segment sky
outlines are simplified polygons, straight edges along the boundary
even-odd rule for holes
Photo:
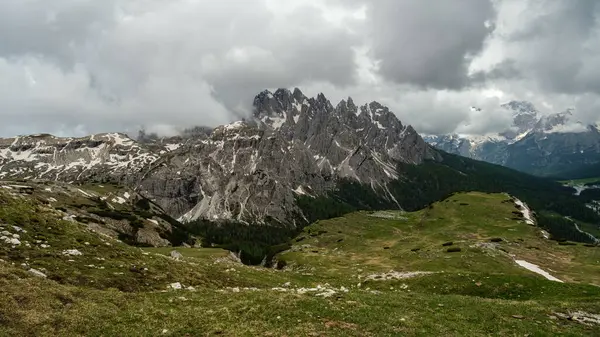
[[[91,133],[116,131],[134,133],[141,128],[168,136],[193,125],[217,126],[251,115],[253,96],[265,89],[299,87],[308,97],[323,92],[334,104],[350,95],[358,103],[377,101],[390,107],[403,122],[426,134],[458,133],[485,134],[505,130],[511,123],[511,114],[499,107],[509,100],[528,100],[546,115],[574,107],[574,121],[593,123],[600,121],[600,0],[237,0],[1,0],[0,11],[0,137],[34,133],[50,133],[60,136],[81,136]]]

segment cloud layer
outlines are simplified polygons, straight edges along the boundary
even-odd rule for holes
[[[576,108],[574,119],[585,123],[598,121],[600,104],[600,48],[599,4],[592,0],[447,0],[442,3],[431,0],[312,0],[308,1],[236,0],[143,0],[134,2],[123,0],[28,0],[5,0],[0,5],[0,107],[0,136],[41,132],[70,135],[109,131],[134,131],[140,127],[167,134],[192,125],[219,125],[247,115],[254,95],[265,88],[300,86],[308,94],[323,92],[334,101],[352,95],[357,102],[377,100],[390,106],[404,122],[412,124],[423,133],[485,133],[501,130],[510,124],[510,116],[499,108],[500,103],[510,99],[530,100],[544,112],[558,112],[570,107]],[[482,112],[470,111],[469,106],[482,107]]]

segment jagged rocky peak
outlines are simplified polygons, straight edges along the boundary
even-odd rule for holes
[[[334,108],[322,92],[315,98],[307,98],[295,90],[297,96],[291,95],[287,89],[280,89],[274,95],[266,91],[258,95],[255,101],[255,119],[265,128],[279,131],[287,140],[303,142],[316,156],[326,157],[332,167],[342,165],[349,152],[359,154],[361,146],[369,150],[364,153],[367,158],[373,153],[384,162],[396,161],[420,164],[424,159],[433,159],[437,155],[423,140],[412,127],[403,125],[387,107],[375,101],[358,107],[351,98],[342,101]],[[301,110],[298,107],[299,103],[295,97],[300,97],[303,101]],[[294,101],[288,104],[290,97],[294,97]]]
[[[254,109],[253,116],[256,122],[262,127],[267,127],[273,129],[280,129],[284,124],[288,125],[297,123],[302,112],[310,103],[307,98],[297,87],[293,92],[287,89],[278,89],[273,93],[268,90],[263,91],[256,96],[254,100]]]
[[[342,106],[347,109],[351,112],[356,114],[356,112],[358,108],[351,97],[348,97],[347,100],[342,100],[338,106]]]
[[[369,117],[367,118],[380,129],[391,128],[397,130],[401,130],[405,129],[400,120],[396,116],[395,114],[390,111],[388,107],[384,106],[378,102],[374,101],[361,107],[361,116]]]
[[[511,101],[501,105],[501,107],[513,113],[513,121],[511,129],[504,131],[501,135],[509,140],[513,141],[521,139],[534,129],[539,120],[539,112],[531,102],[525,101]]]
[[[292,93],[287,89],[279,89],[272,93],[266,90],[257,95],[254,100],[254,119],[263,126],[273,129],[279,129],[285,126],[290,126],[301,124],[300,120],[304,117],[310,122],[315,118],[321,122],[331,114],[348,122],[355,122],[356,117],[364,123],[372,123],[380,128],[389,127],[397,127],[402,128],[402,124],[388,108],[375,101],[358,107],[351,97],[341,101],[334,107],[324,94],[320,93],[314,98],[307,98],[297,87]]]

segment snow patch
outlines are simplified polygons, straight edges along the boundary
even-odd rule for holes
[[[309,193],[307,193],[304,189],[302,185],[299,185],[296,189],[292,190],[296,193],[300,195],[309,195]]]
[[[80,189],[77,189],[79,192],[88,197],[92,197],[93,196],[88,193]]]
[[[224,129],[227,130],[236,130],[244,127],[245,125],[246,124],[242,121],[237,121],[235,122],[230,124],[224,125]]]
[[[379,154],[375,152],[371,152],[372,156],[373,159],[379,164],[386,175],[387,176],[392,179],[398,179],[398,174],[393,164],[389,163],[387,163],[381,159],[380,155]]]
[[[564,282],[555,277],[551,275],[547,272],[543,270],[538,266],[536,265],[523,260],[515,260],[516,263],[520,266],[528,270],[543,276],[547,279],[549,280],[563,283]]]
[[[384,126],[378,121],[374,121],[374,122],[379,129],[382,130],[386,129],[385,126]]]
[[[543,230],[540,231],[542,232],[540,232],[543,238],[546,239],[550,239],[550,235],[547,231]]]
[[[515,204],[518,206],[522,213],[525,219],[525,222],[530,225],[534,225],[536,223],[535,222],[533,218],[532,213],[528,206],[520,200],[515,198]]]
[[[182,144],[168,144],[164,146],[166,147],[165,148],[169,151],[171,152],[176,150],[182,146]]]

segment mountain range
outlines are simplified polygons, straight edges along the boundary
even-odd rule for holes
[[[121,133],[99,134],[81,138],[61,138],[46,134],[0,139],[0,179],[44,179],[75,183],[103,183],[112,182],[131,187],[137,192],[150,198],[171,215],[182,220],[189,221],[201,218],[213,220],[230,219],[259,222],[269,221],[290,225],[306,220],[296,202],[297,196],[317,196],[333,190],[340,179],[348,179],[368,186],[380,196],[400,207],[388,189],[389,182],[399,178],[397,163],[419,164],[427,160],[440,160],[440,155],[423,140],[411,126],[403,125],[389,109],[376,102],[358,106],[349,98],[334,106],[321,94],[314,98],[308,98],[299,90],[280,89],[272,93],[264,90],[254,98],[254,113],[252,119],[218,127],[212,130],[203,128],[179,137],[135,140]]]
[[[590,200],[576,195],[574,189],[546,179],[538,178],[503,167],[454,155],[440,143],[426,138],[446,151],[440,151],[429,144],[409,125],[405,125],[386,107],[376,102],[356,106],[351,97],[334,105],[322,94],[312,98],[307,97],[298,89],[260,92],[253,101],[254,110],[251,118],[214,128],[195,127],[175,137],[160,138],[143,132],[135,140],[122,133],[107,133],[78,138],[64,138],[43,134],[0,139],[0,180],[11,181],[11,186],[19,182],[55,181],[101,191],[69,206],[77,210],[82,204],[85,212],[74,211],[77,216],[91,218],[106,215],[121,219],[129,217],[120,213],[129,212],[135,224],[128,227],[123,223],[110,227],[111,231],[134,243],[164,245],[186,223],[206,237],[214,234],[215,222],[230,232],[244,232],[239,226],[257,225],[298,230],[317,220],[339,216],[355,210],[399,209],[409,211],[418,210],[459,191],[505,192],[517,196],[539,211],[556,213],[591,223],[600,221],[600,215],[589,206]],[[538,137],[537,129],[543,125],[545,131],[561,125],[552,119],[536,119],[536,113],[526,104],[514,103],[516,130],[499,136],[497,141],[486,140],[472,151],[495,146],[499,149],[522,145],[524,141]],[[156,213],[169,224],[155,230]],[[144,202],[127,202],[115,204],[114,200],[129,200],[132,195]],[[553,234],[551,217],[547,217],[545,225]],[[111,185],[108,195],[103,189]],[[147,214],[150,208],[155,215]],[[588,131],[593,136],[599,132]]]
[[[542,116],[532,103],[524,101],[512,101],[500,106],[512,113],[513,123],[510,129],[500,133],[485,136],[461,135],[457,134],[424,136],[426,141],[437,148],[452,153],[505,166],[535,175],[558,177],[567,179],[578,178],[588,178],[580,173],[588,170],[584,169],[600,163],[600,132],[597,125],[585,125],[572,120],[573,110],[569,109],[563,112]]]

